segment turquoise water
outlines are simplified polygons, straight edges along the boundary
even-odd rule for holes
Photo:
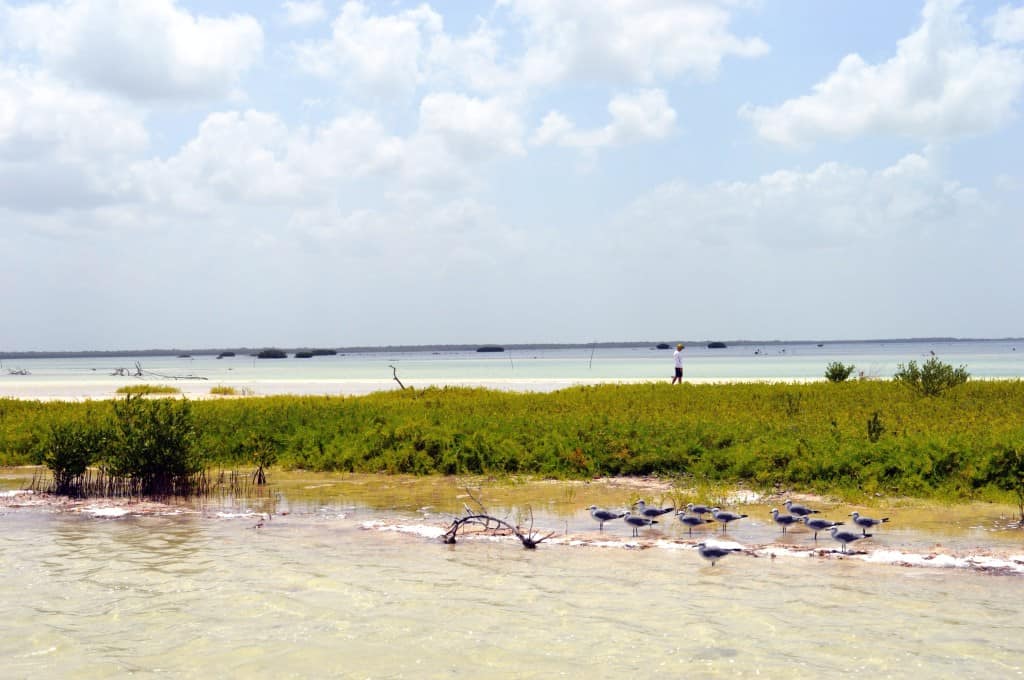
[[[632,347],[586,348],[516,349],[498,353],[410,351],[354,353],[305,359],[261,360],[248,356],[218,359],[214,356],[174,357],[124,357],[4,360],[0,376],[0,395],[30,398],[106,398],[119,387],[140,382],[173,384],[189,396],[208,394],[211,385],[226,385],[251,394],[357,394],[398,388],[394,375],[406,386],[463,385],[492,387],[501,389],[546,391],[577,384],[668,380],[671,374],[671,351]],[[964,365],[975,378],[1024,378],[1024,342],[995,340],[987,341],[815,343],[736,345],[721,350],[691,345],[684,350],[685,378],[695,382],[743,380],[821,380],[827,365],[834,361],[852,364],[866,377],[887,378],[909,360],[923,362],[933,355],[955,366]],[[119,370],[134,374],[137,361],[143,369],[142,377],[111,375]],[[11,369],[28,371],[29,375],[12,375]]]

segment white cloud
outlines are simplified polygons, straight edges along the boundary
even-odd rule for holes
[[[410,92],[425,78],[423,60],[430,37],[443,31],[443,18],[426,5],[392,15],[382,16],[371,15],[364,3],[355,1],[346,2],[332,26],[331,40],[310,42],[295,48],[299,64],[308,71],[321,76],[339,76],[351,84],[382,96],[393,96]]]
[[[503,56],[501,48],[506,33],[482,18],[465,37],[446,33],[442,17],[427,5],[390,14],[372,14],[366,2],[346,1],[334,23],[330,40],[308,42],[295,48],[298,61],[303,69],[324,77],[339,77],[380,97],[407,94],[419,86],[466,87],[475,92],[520,97],[534,89],[572,80],[648,85],[688,73],[707,79],[716,75],[723,59],[729,56],[756,57],[767,53],[768,46],[758,38],[739,38],[729,30],[731,11],[713,0],[560,0],[499,0],[497,6],[507,10],[517,33],[505,44],[522,45],[519,52]]]
[[[289,134],[287,127],[276,115],[253,111],[210,114],[203,122],[195,138],[190,141],[174,156],[165,161],[153,160],[138,164],[134,170],[138,182],[144,187],[148,200],[187,210],[204,211],[220,201],[229,203],[278,201],[299,195],[302,180],[287,161]]]
[[[649,85],[663,79],[690,73],[707,79],[716,75],[723,59],[729,56],[756,57],[767,53],[769,47],[758,38],[739,38],[729,30],[730,13],[717,3],[699,0],[564,0],[560,2],[545,0],[505,0],[501,3],[526,23],[527,50],[522,65],[524,78],[531,83],[548,84],[572,78],[620,83]]]
[[[989,19],[989,24],[991,28],[993,37],[997,41],[1005,43],[1024,42],[1024,6],[1015,8],[1005,5],[1000,7],[994,16]]]
[[[911,154],[889,167],[875,172],[834,162],[826,163],[809,172],[782,170],[761,176],[753,182],[721,182],[708,185],[694,185],[681,181],[664,184],[636,202],[623,220],[636,228],[636,241],[656,243],[655,248],[683,243],[700,243],[713,245],[781,247],[792,250],[841,247],[864,241],[884,247],[900,240],[941,235],[967,237],[966,231],[984,223],[985,207],[977,191],[945,178],[927,155]]]
[[[28,158],[83,159],[98,153],[109,154],[133,153],[145,147],[149,139],[139,112],[100,94],[73,88],[41,71],[26,69],[14,69],[0,66],[0,158]]]
[[[662,139],[668,136],[673,130],[677,115],[668,103],[666,93],[661,90],[644,90],[632,95],[617,95],[607,104],[612,121],[603,127],[591,130],[578,130],[570,120],[559,112],[549,112],[532,138],[535,145],[554,144],[588,150],[593,150],[607,146],[636,142]]]
[[[1024,53],[995,45],[980,45],[975,42],[965,16],[959,9],[959,0],[931,0],[924,6],[922,24],[914,33],[899,41],[896,55],[882,64],[870,65],[857,54],[847,55],[832,74],[813,87],[814,93],[786,101],[778,107],[746,107],[740,112],[752,121],[761,137],[782,144],[802,145],[827,136],[845,139],[869,133],[886,133],[927,140],[945,138],[992,130],[1009,119],[1024,84]]]
[[[522,144],[523,126],[518,114],[501,99],[495,98],[485,100],[451,93],[436,93],[424,97],[420,106],[420,131],[425,134],[438,135],[461,156],[471,160],[483,158],[496,152],[521,156],[524,152]]]
[[[493,208],[469,197],[438,201],[428,194],[414,193],[396,196],[382,208],[346,210],[333,203],[300,209],[293,214],[288,224],[289,230],[308,240],[314,249],[328,248],[352,259],[400,258],[406,264],[421,261],[436,269],[454,268],[468,264],[486,266],[496,264],[499,254],[507,250],[510,243],[498,225],[498,219]],[[354,266],[367,267],[368,262],[357,262]]]
[[[149,201],[186,211],[230,210],[239,203],[290,206],[335,195],[340,183],[349,182],[379,172],[398,172],[403,150],[402,141],[387,135],[377,120],[369,114],[357,113],[334,119],[320,127],[291,129],[278,115],[256,111],[213,113],[204,120],[195,136],[175,155],[165,160],[151,160],[139,163],[133,168],[133,177]]]
[[[71,87],[43,72],[26,68],[14,69],[0,66],[0,205],[30,212],[50,212],[75,207],[91,206],[115,200],[126,192],[124,185],[116,179],[123,164],[145,150],[149,141],[141,113],[131,107],[100,94]]]
[[[285,15],[285,22],[290,25],[304,25],[316,23],[323,20],[328,16],[322,0],[309,0],[305,1],[297,0],[286,0],[282,5]]]
[[[513,68],[502,65],[499,44],[502,34],[480,19],[474,31],[465,37],[454,37],[441,31],[431,36],[429,50],[425,58],[425,75],[431,85],[450,88],[464,85],[474,92],[491,93],[501,92],[506,96],[520,96],[524,91],[524,84]]]
[[[175,0],[69,0],[63,3],[39,3],[8,9],[6,31],[10,40],[20,49],[36,51],[44,63],[58,72],[89,86],[102,88],[128,97],[142,99],[188,99],[222,97],[233,93],[242,75],[261,55],[264,36],[259,23],[250,16],[234,15],[225,19],[192,14],[178,7]]]

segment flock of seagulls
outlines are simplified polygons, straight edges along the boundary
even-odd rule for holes
[[[774,508],[770,512],[773,522],[779,526],[784,535],[792,525],[802,524],[813,532],[813,540],[817,541],[818,532],[828,531],[831,537],[841,545],[841,552],[846,553],[848,544],[873,536],[866,530],[889,521],[888,517],[878,519],[864,516],[856,511],[849,513],[854,525],[861,529],[861,533],[840,529],[846,523],[812,516],[821,512],[787,499],[784,504],[785,514]],[[599,523],[599,530],[603,530],[604,523],[621,518],[632,530],[632,536],[639,537],[639,529],[659,523],[658,517],[675,511],[674,507],[650,507],[642,499],[633,504],[633,510],[618,512],[591,505],[588,509],[593,519]],[[692,536],[693,528],[712,522],[720,522],[724,534],[729,523],[745,518],[750,515],[725,511],[718,507],[690,503],[683,509],[675,512],[676,517],[687,529],[688,535]],[[697,546],[699,554],[713,565],[728,554],[743,550],[739,547],[701,541]]]

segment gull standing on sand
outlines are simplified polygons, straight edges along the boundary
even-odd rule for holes
[[[863,535],[859,535],[853,532],[841,531],[836,526],[832,526],[829,530],[833,538],[842,544],[842,552],[847,552],[847,546],[848,544],[861,539],[870,537],[873,535],[865,533]]]
[[[688,527],[688,532],[692,537],[692,531],[693,527],[702,525],[709,522],[699,515],[690,515],[685,512],[687,511],[679,511],[677,514],[679,521],[683,524]]]
[[[814,531],[814,540],[817,541],[817,532],[836,526],[843,525],[844,521],[836,522],[830,520],[818,518],[812,519],[807,516],[803,516],[801,519],[806,526]]]
[[[717,561],[730,553],[743,551],[741,547],[726,546],[717,544],[711,544],[704,542],[700,542],[697,546],[700,556],[706,560],[710,561],[712,567]]]
[[[604,522],[624,517],[624,513],[619,513],[600,508],[595,505],[591,505],[588,509],[593,519],[599,522],[599,530],[603,531],[603,524]]]
[[[781,526],[783,535],[787,532],[787,527],[800,521],[800,518],[793,515],[780,515],[778,508],[773,508],[770,513],[775,523]]]
[[[702,515],[711,513],[712,508],[710,506],[692,503],[688,503],[686,507],[686,511],[698,515]]]
[[[792,514],[801,517],[811,514],[815,514],[820,512],[819,510],[815,510],[805,506],[793,503],[793,500],[786,500],[784,504],[788,511]]]
[[[629,511],[624,513],[623,518],[626,523],[632,526],[632,534],[634,537],[638,537],[638,529],[641,527],[649,526],[658,522],[659,521],[644,517],[632,515]]]
[[[673,511],[675,507],[661,508],[654,507],[648,508],[645,503],[642,499],[637,501],[633,504],[637,507],[642,515],[649,518],[654,518]]]
[[[726,531],[727,523],[748,517],[748,514],[741,514],[723,511],[716,507],[715,507],[710,510],[714,520],[722,523],[723,529],[723,533]]]
[[[888,516],[880,519],[876,519],[868,517],[863,517],[856,511],[849,513],[856,525],[861,527],[863,532],[866,533],[866,529],[889,521]]]

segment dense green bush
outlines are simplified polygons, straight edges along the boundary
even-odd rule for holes
[[[187,400],[149,399],[140,396],[130,395],[124,399],[114,402],[114,421],[102,463],[111,475],[130,478],[138,484],[139,492],[144,495],[163,495],[174,492],[195,473],[201,470],[203,466],[196,449],[197,434],[192,415],[191,403]]]
[[[81,479],[87,468],[97,462],[104,453],[109,439],[109,430],[92,422],[80,421],[76,422],[55,422],[50,424],[50,431],[42,452],[42,462],[52,471],[54,490],[57,494],[77,495],[81,486]]]
[[[851,364],[847,366],[838,361],[833,361],[826,367],[825,376],[830,382],[843,382],[848,379],[855,369],[855,365]]]
[[[1012,446],[1005,446],[994,454],[989,461],[987,471],[989,481],[999,488],[1013,493],[1018,506],[1021,527],[1024,528],[1024,449]]]
[[[915,361],[909,361],[907,365],[899,364],[893,379],[897,382],[910,388],[917,393],[926,396],[936,396],[948,389],[966,383],[970,376],[963,365],[955,369],[950,365],[941,361],[936,357],[931,357],[919,368]]]

